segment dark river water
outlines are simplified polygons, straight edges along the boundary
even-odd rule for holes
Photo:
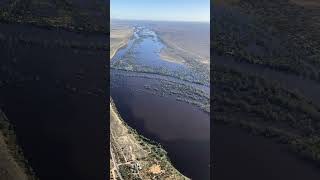
[[[162,144],[169,155],[169,157],[177,169],[187,176],[196,179],[209,179],[209,172],[210,136],[209,114],[205,113],[199,109],[191,105],[181,102],[176,101],[175,98],[156,96],[145,91],[143,91],[145,85],[154,84],[158,82],[151,79],[121,76],[123,77],[112,77],[116,82],[123,81],[122,85],[111,88],[111,94],[120,113],[127,123],[141,134]]]
[[[63,31],[49,30],[23,25],[6,25],[2,24],[0,32],[9,40],[0,42],[0,106],[14,127],[18,143],[22,149],[25,157],[39,179],[44,180],[63,180],[67,179],[86,180],[99,180],[104,179],[105,159],[105,120],[106,114],[104,93],[96,94],[87,92],[99,89],[105,89],[105,75],[104,62],[100,60],[105,58],[105,51],[87,51],[55,46],[51,41],[64,38],[82,43],[97,42],[103,43],[102,39],[106,39],[104,34],[89,36]],[[49,42],[50,48],[40,45],[19,43],[13,39],[18,36],[41,42],[45,40]],[[77,77],[81,71],[81,80]],[[70,91],[71,86],[76,91]]]
[[[222,179],[226,180],[233,179],[246,179],[250,180],[254,179],[265,180],[282,180],[286,179],[291,180],[300,180],[304,179],[311,180],[320,180],[320,173],[319,169],[309,162],[299,158],[294,154],[288,151],[287,146],[275,143],[270,139],[268,139],[258,136],[249,135],[245,130],[220,124],[214,124],[213,133],[214,140],[213,141],[213,167],[212,179]]]
[[[127,72],[122,70],[111,69],[111,94],[120,113],[127,123],[141,134],[162,144],[167,151],[170,159],[175,167],[185,175],[193,179],[205,180],[206,179],[239,179],[280,180],[284,179],[297,180],[303,179],[314,180],[320,179],[320,170],[309,162],[298,158],[296,154],[289,152],[287,146],[275,143],[273,140],[251,135],[244,130],[238,128],[220,124],[215,124],[213,129],[212,150],[213,154],[210,155],[210,119],[209,114],[205,113],[196,107],[182,102],[176,101],[174,96],[162,97],[153,94],[144,88],[144,85],[159,86],[159,75],[153,75],[154,78],[146,78],[136,75],[140,73]],[[225,65],[240,70],[259,74],[261,76],[276,80],[279,78],[281,83],[289,88],[297,88],[303,92],[308,92],[310,98],[314,98],[318,102],[315,90],[319,88],[315,83],[296,78],[295,76],[289,76],[251,66],[236,63],[232,61],[224,61],[221,58],[215,57],[215,61],[217,65]],[[139,59],[132,58],[135,64],[141,63],[141,65],[152,66],[165,66],[173,70],[186,67],[174,65],[169,62],[162,61],[158,56],[159,48],[163,46],[148,37],[143,37],[148,39],[142,42],[142,45],[138,45],[133,48],[136,55]],[[128,46],[120,50],[115,59],[118,60],[124,56],[134,42],[130,41]],[[209,169],[210,157],[213,156],[213,172],[210,177]],[[311,85],[314,88],[306,88]],[[298,86],[303,84],[306,86]]]
[[[141,134],[160,143],[166,150],[171,161],[176,168],[187,177],[198,180],[205,180],[210,179],[210,121],[209,114],[204,112],[197,107],[183,102],[177,101],[174,96],[162,97],[153,94],[145,89],[145,85],[160,86],[160,81],[156,78],[148,78],[132,76],[132,72],[128,72],[114,69],[111,69],[111,95],[122,117],[127,123]],[[134,58],[126,59],[133,62],[136,65],[154,68],[163,68],[173,71],[187,70],[186,66],[161,60],[158,54],[160,50],[164,45],[158,41],[154,32],[143,28],[137,28],[137,32],[126,47],[117,52],[112,61],[120,61],[125,59],[127,51],[132,50],[131,54],[134,54]],[[135,38],[139,39],[134,42]]]
[[[241,128],[217,123],[214,123],[212,131],[213,136],[212,147],[213,168],[212,179],[240,179],[279,180],[287,179],[290,180],[302,180],[300,179],[316,180],[320,179],[320,169],[310,162],[298,157],[298,155],[288,150],[288,146],[276,143],[272,139],[268,139],[260,136],[253,136]],[[319,83],[290,74],[277,71],[256,65],[236,61],[230,57],[220,56],[214,54],[212,58],[214,59],[215,66],[222,66],[244,73],[261,77],[267,80],[276,82],[285,88],[298,90],[315,104],[320,106],[320,87]],[[225,16],[232,17],[232,24],[236,27],[240,29],[240,33],[246,34],[251,31],[245,28],[248,24],[252,24],[252,20],[233,10],[229,12],[224,8],[214,8],[214,17],[223,24]],[[268,43],[270,48],[287,50],[280,44],[278,37],[272,37]],[[254,53],[261,54],[262,52],[255,46],[251,46],[248,51],[253,54]],[[226,29],[220,28],[227,32],[227,27],[223,27]],[[230,28],[229,30],[234,31]]]
[[[315,167],[314,164],[298,158],[296,154],[289,152],[287,146],[274,143],[272,140],[261,137],[250,136],[247,132],[231,127],[224,125],[214,125],[213,131],[214,143],[213,156],[215,163],[213,177],[216,179],[234,179],[238,177],[243,177],[247,179],[288,179],[293,180],[306,179],[310,180],[315,179],[320,179],[320,172],[319,167]],[[320,105],[319,93],[320,87],[319,83],[290,74],[288,74],[272,70],[255,65],[237,62],[230,58],[219,56],[214,56],[216,66],[224,66],[242,72],[247,73],[280,83],[284,87],[290,89],[295,89],[302,93],[316,105]],[[231,171],[234,173],[229,173]]]

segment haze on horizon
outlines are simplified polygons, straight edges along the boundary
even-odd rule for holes
[[[111,19],[139,20],[167,21],[182,21],[205,22],[210,22],[210,0],[110,0],[110,14]]]

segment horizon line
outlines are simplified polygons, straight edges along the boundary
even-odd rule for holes
[[[110,16],[110,21],[113,20],[120,20],[135,21],[147,21],[162,22],[190,22],[205,23],[210,23],[210,19],[209,21],[201,21],[185,20],[163,20],[147,19],[133,19],[117,18],[111,18]]]

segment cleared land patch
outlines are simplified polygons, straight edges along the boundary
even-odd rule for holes
[[[114,179],[166,179],[168,180],[175,179],[179,180],[188,179],[175,169],[171,164],[167,157],[166,152],[161,146],[161,145],[140,135],[133,129],[126,125],[124,121],[121,118],[114,105],[111,99],[110,110],[110,149],[112,166],[110,174],[112,174]]]

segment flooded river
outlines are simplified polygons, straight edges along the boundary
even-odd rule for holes
[[[210,123],[209,114],[195,106],[181,101],[177,101],[175,95],[165,96],[155,95],[152,90],[146,90],[146,86],[158,87],[161,86],[159,79],[165,79],[173,82],[190,84],[190,82],[185,82],[169,75],[174,72],[187,74],[190,70],[186,65],[178,64],[162,60],[159,56],[160,49],[165,46],[157,39],[157,35],[149,29],[142,27],[136,27],[134,36],[131,39],[126,47],[118,51],[112,60],[111,67],[111,95],[123,119],[133,128],[146,137],[156,141],[163,145],[170,159],[175,167],[182,173],[188,177],[198,180],[203,180],[210,179],[209,167],[210,157]],[[208,92],[210,88],[194,84],[194,87],[201,89]]]
[[[5,25],[1,24],[1,32],[6,38],[0,39],[0,106],[14,127],[18,143],[22,149],[25,157],[39,179],[48,180],[66,179],[89,180],[100,180],[104,178],[105,158],[105,136],[104,132],[105,122],[105,100],[104,96],[87,93],[93,89],[105,88],[104,69],[104,63],[100,60],[105,58],[105,51],[88,51],[61,47],[54,44],[55,39],[65,38],[85,44],[90,41],[103,43],[104,33],[93,37],[65,31],[47,30],[31,26],[17,25]],[[33,39],[32,43],[23,43],[16,41],[17,37],[22,37],[26,39]],[[47,41],[48,46],[39,45],[39,42]],[[78,78],[81,71],[81,80]],[[75,91],[70,91],[72,87]]]

